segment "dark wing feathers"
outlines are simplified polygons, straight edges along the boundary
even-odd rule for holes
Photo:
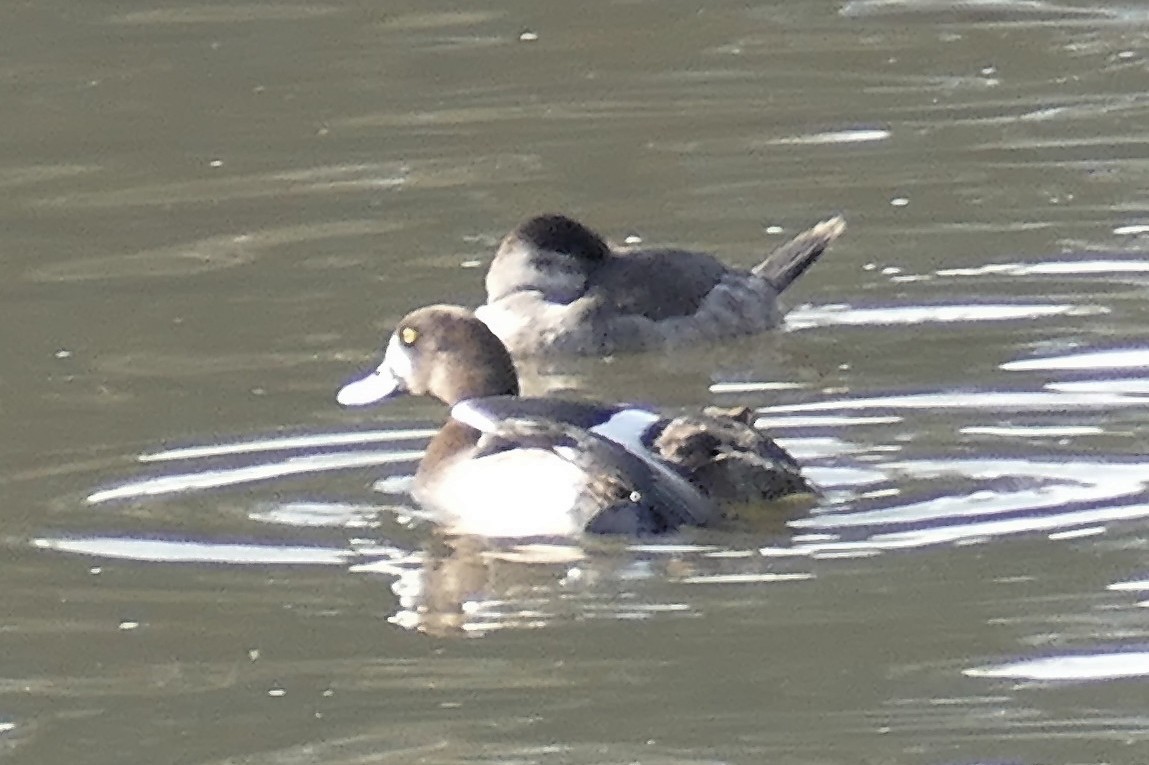
[[[816,494],[815,489],[803,478],[798,462],[774,441],[753,427],[754,411],[746,408],[724,409],[709,407],[704,412],[655,421],[642,439],[646,449],[633,450],[592,429],[603,424],[627,408],[582,401],[502,396],[473,399],[458,403],[452,410],[452,417],[481,431],[480,455],[521,446],[548,449],[582,469],[589,478],[581,506],[588,532],[657,533],[688,525],[704,525],[718,516],[716,505],[770,501],[794,494]]]
[[[656,534],[671,531],[685,525],[703,525],[714,515],[712,505],[698,490],[675,473],[649,459],[635,454],[609,439],[568,423],[539,416],[514,415],[492,422],[480,442],[480,450],[500,451],[510,445],[549,450],[580,468],[589,478],[578,510],[582,513],[586,530],[599,533]]]

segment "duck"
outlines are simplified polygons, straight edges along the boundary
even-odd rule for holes
[[[727,503],[757,501],[815,492],[790,454],[752,427],[753,412],[712,410],[670,418],[641,406],[549,397],[521,397],[516,366],[505,344],[470,310],[456,305],[431,305],[409,312],[392,332],[378,367],[341,387],[335,397],[342,406],[363,406],[403,395],[432,397],[449,407],[449,417],[429,443],[415,473],[412,496],[446,534],[495,538],[571,537],[586,534],[662,535],[686,527],[708,526],[720,520]]]
[[[641,248],[615,247],[587,226],[563,214],[541,214],[523,222],[502,238],[485,277],[486,302],[474,311],[516,357],[566,355],[601,356],[672,348],[767,331],[780,323],[784,315],[778,297],[815,262],[846,229],[845,219],[838,215],[827,218],[783,244],[750,270],[728,266],[712,254],[671,247]]]

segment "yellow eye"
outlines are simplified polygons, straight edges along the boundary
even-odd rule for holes
[[[419,332],[415,329],[409,326],[407,326],[400,329],[399,336],[401,343],[406,346],[411,346],[416,342],[419,336]]]

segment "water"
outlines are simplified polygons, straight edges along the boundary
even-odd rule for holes
[[[458,10],[421,5],[45,3],[0,9],[3,96],[0,419],[0,536],[7,550],[0,595],[0,745],[11,762],[839,763],[956,765],[1138,763],[1149,760],[1145,434],[1149,419],[1145,80],[1149,16],[1140,6],[1081,2],[821,1],[735,5],[485,3]],[[785,332],[670,356],[525,366],[528,387],[572,388],[663,406],[747,404],[804,464],[825,495],[813,511],[745,517],[738,526],[640,546],[618,540],[526,547],[437,542],[402,491],[442,407],[412,400],[365,413],[338,409],[333,391],[367,364],[398,316],[426,302],[477,302],[492,244],[522,217],[549,209],[573,213],[617,240],[698,245],[743,265],[833,210],[847,214],[850,231],[792,291]]]

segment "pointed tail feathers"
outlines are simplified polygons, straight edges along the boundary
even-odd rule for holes
[[[818,223],[775,250],[764,260],[752,269],[752,273],[769,281],[780,294],[784,290],[807,270],[829,246],[834,241],[844,233],[846,226],[845,219],[839,215]]]

